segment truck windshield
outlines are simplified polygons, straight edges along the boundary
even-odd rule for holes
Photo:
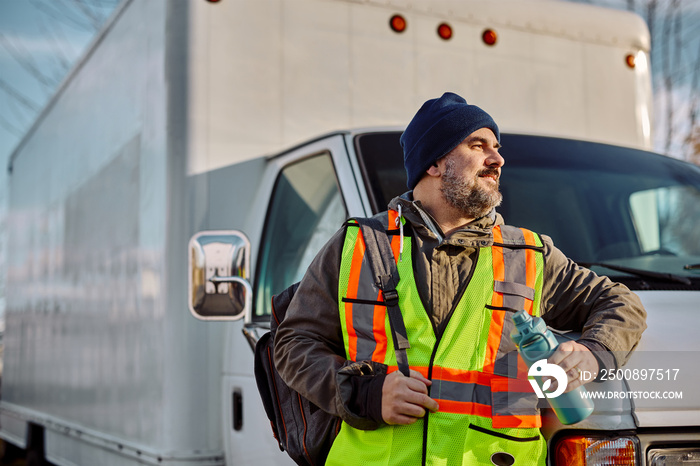
[[[552,237],[556,246],[572,259],[635,289],[700,289],[700,167],[649,152],[601,144],[553,138],[503,134],[501,152],[506,162],[501,176],[502,205],[497,208],[507,223],[527,228]],[[398,140],[400,132],[358,134],[355,142],[373,209],[377,211],[384,210],[390,199],[406,191],[402,153]]]

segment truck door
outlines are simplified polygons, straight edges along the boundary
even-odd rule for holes
[[[306,269],[320,249],[350,215],[364,215],[356,183],[353,176],[343,136],[338,134],[314,142],[272,158],[266,170],[263,182],[258,191],[252,213],[260,221],[250,231],[254,271],[252,277],[254,293],[253,314],[246,319],[263,327],[269,323],[271,297],[302,278]],[[245,348],[240,331],[233,330],[230,336],[234,356],[229,359],[225,379],[228,395],[224,397],[225,402],[234,404],[224,411],[234,412],[227,436],[227,463],[240,464],[291,464],[289,457],[278,449],[258,395],[252,373],[240,375],[241,359],[252,360],[250,348]],[[237,416],[236,400],[243,400],[242,413]]]
[[[275,167],[278,171],[271,193],[257,254],[258,258],[254,283],[256,316],[268,316],[271,297],[302,278],[306,269],[321,248],[350,215],[364,215],[348,160],[345,144],[340,136],[333,136],[281,157]]]

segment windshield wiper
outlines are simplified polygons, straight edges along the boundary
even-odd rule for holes
[[[689,278],[673,274],[656,272],[613,264],[601,262],[586,263],[580,262],[579,265],[589,268],[592,266],[596,266],[608,268],[608,269],[618,271],[645,278],[653,278],[677,282],[687,285],[693,285]]]
[[[689,270],[700,269],[700,264],[688,264],[683,267],[684,269]]]

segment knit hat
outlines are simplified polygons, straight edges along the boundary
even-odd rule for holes
[[[409,189],[413,189],[429,167],[456,147],[473,132],[483,128],[491,129],[500,143],[500,136],[498,127],[490,115],[477,106],[467,104],[466,100],[458,95],[447,91],[438,99],[429,100],[422,105],[399,139],[404,152],[404,163],[408,178],[407,185]]]

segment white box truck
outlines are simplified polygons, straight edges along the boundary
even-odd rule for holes
[[[565,428],[548,416],[549,464],[634,464],[679,464],[698,455],[700,432],[696,329],[700,321],[700,172],[697,167],[649,153],[651,104],[648,31],[640,17],[623,12],[550,0],[488,0],[450,1],[388,0],[125,0],[11,156],[7,309],[0,415],[0,438],[28,452],[31,462],[49,461],[60,465],[179,465],[290,464],[278,449],[255,387],[250,339],[269,323],[270,297],[300,278],[315,252],[348,216],[369,216],[406,188],[398,136],[422,102],[453,90],[491,113],[503,130],[505,220],[550,235],[569,256],[637,290],[649,313],[649,326],[635,355],[662,355],[656,368],[640,357],[603,384],[612,393],[642,392],[661,372],[669,391],[683,391],[680,399],[597,398],[595,413],[583,423]],[[205,320],[193,318],[189,306]]]

